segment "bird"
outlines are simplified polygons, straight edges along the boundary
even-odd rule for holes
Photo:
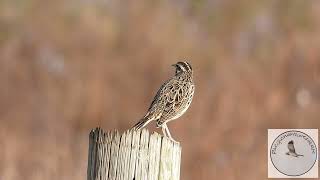
[[[175,67],[175,75],[166,81],[160,88],[157,92],[147,112],[144,117],[137,122],[131,129],[136,130],[140,130],[152,121],[156,121],[156,128],[162,128],[163,135],[168,138],[174,142],[177,142],[172,137],[168,127],[167,123],[178,118],[186,112],[190,105],[192,101],[194,95],[195,87],[193,80],[193,71],[191,65],[185,61],[181,61],[171,65]]]
[[[289,150],[290,151],[285,154],[291,156],[295,157],[304,156],[300,154],[298,154],[295,152],[294,141],[292,140],[290,141],[289,141],[287,146]]]

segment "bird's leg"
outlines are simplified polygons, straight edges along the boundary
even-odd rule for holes
[[[164,126],[161,126],[164,137],[168,137],[166,133],[165,128]]]
[[[167,127],[166,123],[164,123],[163,126],[165,129],[168,135],[169,139],[176,143],[179,143],[173,139],[169,130],[168,125]]]

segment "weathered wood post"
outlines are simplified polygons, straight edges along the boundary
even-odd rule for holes
[[[167,138],[161,136],[157,133],[150,134],[145,128],[141,131],[127,131],[121,135],[117,131],[105,132],[100,128],[96,128],[90,132],[89,139],[88,170],[87,168],[87,180],[179,180],[180,174],[181,148],[179,144],[173,142]]]

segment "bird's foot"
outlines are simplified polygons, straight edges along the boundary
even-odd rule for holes
[[[169,139],[175,143],[178,143],[179,145],[179,142],[175,140],[171,137],[168,137]]]
[[[162,129],[165,136],[166,137],[175,143],[179,143],[179,142],[174,140],[172,137],[170,132],[169,129],[166,124],[163,124],[163,125]]]

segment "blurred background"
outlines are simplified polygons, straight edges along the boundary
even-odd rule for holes
[[[193,65],[196,90],[193,102],[187,113],[178,120],[168,123],[174,138],[180,141],[183,149],[182,158],[181,180],[208,179],[244,179],[248,180],[267,179],[267,128],[320,128],[320,0],[271,0],[262,2],[250,0],[177,0],[149,1],[145,0],[129,1],[105,0],[55,0],[0,0],[0,180],[86,179],[88,136],[91,129],[100,126],[106,130],[118,129],[122,132],[133,126],[145,113],[160,85],[174,74],[174,69],[170,65],[181,60],[187,60]],[[148,129],[159,131],[154,128],[155,124],[149,124]]]

